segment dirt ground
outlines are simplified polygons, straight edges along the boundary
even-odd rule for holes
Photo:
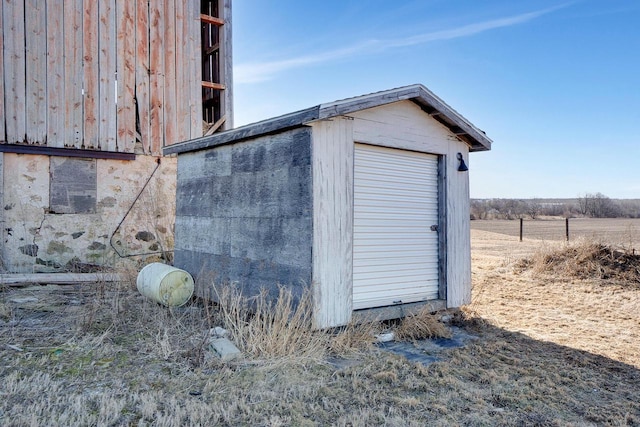
[[[195,301],[182,309],[168,310],[138,296],[132,285],[50,286],[3,289],[0,293],[0,425],[156,425],[160,426],[209,425],[304,426],[327,425],[347,426],[500,425],[640,425],[640,288],[632,284],[597,278],[577,279],[569,275],[550,274],[525,268],[522,260],[562,247],[563,243],[528,239],[521,243],[514,236],[472,229],[473,303],[454,316],[453,323],[467,334],[477,337],[459,348],[428,350],[435,346],[416,345],[433,363],[411,361],[372,345],[371,330],[332,331],[296,345],[284,356],[242,348],[245,357],[224,364],[208,353],[206,344],[210,327],[219,320],[212,308]],[[289,329],[277,331],[277,338],[288,341]]]
[[[562,248],[563,244],[558,242],[543,242],[531,239],[520,242],[515,237],[473,229],[472,234],[473,292],[473,303],[471,307],[482,317],[496,326],[524,334],[536,340],[547,341],[607,357],[640,368],[640,294],[638,286],[595,278],[587,279],[540,274],[520,270],[514,267],[517,260],[533,255],[537,251]]]

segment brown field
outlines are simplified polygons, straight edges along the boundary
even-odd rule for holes
[[[640,250],[640,219],[625,219],[621,218],[611,219],[577,218],[570,218],[569,223],[569,237],[571,241],[581,238],[593,239]],[[523,233],[524,239],[549,240],[556,241],[565,240],[565,219],[548,219],[530,220],[524,219]],[[510,236],[519,237],[520,229],[520,220],[472,220],[471,229],[493,232]]]
[[[529,238],[521,243],[511,235],[479,230],[472,230],[473,302],[454,317],[454,323],[478,338],[461,347],[434,352],[439,361],[426,366],[373,347],[371,333],[396,325],[367,325],[339,331],[313,333],[306,329],[304,319],[288,322],[274,316],[248,319],[231,310],[205,306],[195,300],[189,307],[169,311],[140,297],[129,283],[112,289],[104,286],[7,288],[0,292],[0,425],[153,425],[164,426],[207,425],[309,426],[322,425],[354,426],[495,425],[529,426],[600,425],[640,425],[640,282],[618,277],[597,265],[595,273],[578,278],[562,254],[576,254],[580,266],[589,247]],[[210,326],[224,322],[245,354],[242,360],[224,363],[208,356],[205,344]],[[403,325],[404,336],[413,336],[410,323]]]

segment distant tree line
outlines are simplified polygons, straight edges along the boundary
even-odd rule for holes
[[[568,217],[615,218],[640,218],[640,199],[612,199],[601,193],[587,193],[574,199],[471,199],[471,219],[513,219],[526,218],[535,219],[543,216],[548,217]]]

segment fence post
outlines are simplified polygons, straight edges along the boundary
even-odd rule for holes
[[[569,239],[569,217],[567,217],[565,221],[565,228],[566,240],[568,243]]]
[[[523,240],[523,218],[520,218],[520,228],[519,241],[522,242]]]

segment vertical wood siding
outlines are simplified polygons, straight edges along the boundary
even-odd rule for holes
[[[136,6],[136,60],[135,79],[136,93],[135,97],[139,130],[139,137],[141,141],[143,150],[146,154],[151,151],[150,140],[149,142],[150,117],[149,84],[150,86],[149,71],[149,56],[145,54],[149,49],[149,26],[148,3],[143,1],[137,1]]]
[[[313,248],[314,320],[317,327],[329,327],[347,324],[351,319],[353,307],[352,301],[353,271],[353,163],[354,159],[353,128],[353,121],[339,117],[329,121],[312,122],[313,130],[312,148],[313,156],[312,164],[313,176]]]
[[[55,146],[63,147],[66,145],[72,147],[81,147],[83,143],[83,78],[83,31],[83,0],[64,0],[63,20],[65,29],[73,28],[72,32],[67,31],[63,40],[64,68],[64,91],[63,96],[65,120],[64,125],[64,137],[60,144]],[[6,142],[13,142],[9,138]]]
[[[46,123],[45,119],[46,113],[46,58],[41,47],[46,46],[46,34],[45,29],[46,11],[44,2],[36,0],[26,0],[25,5],[25,15],[31,19],[25,20],[26,69],[26,117],[27,141],[31,144],[46,140]]]
[[[224,92],[222,108],[227,119],[223,125],[222,130],[232,129],[234,127],[233,116],[233,92],[232,53],[232,0],[222,0],[223,19],[225,23],[222,29],[223,35],[221,50],[220,54],[223,59],[221,66],[221,81],[225,83],[226,88]]]
[[[164,95],[163,91],[164,81],[164,45],[163,41],[165,17],[163,7],[159,2],[150,2],[149,6],[150,26],[151,30],[150,35],[150,51],[149,74],[150,80],[149,87],[150,103],[149,112],[150,118],[149,122],[155,124],[149,128],[149,140],[161,146],[164,145],[164,116],[163,112],[164,102]]]
[[[115,0],[102,0],[98,2],[99,6],[99,16],[98,29],[99,39],[98,43],[99,51],[98,61],[99,69],[99,119],[98,138],[102,148],[107,151],[118,151],[116,147],[116,89],[115,85],[116,81],[116,13]]]
[[[0,0],[0,143],[25,143],[42,146],[139,153],[160,155],[163,146],[201,136],[202,131],[199,0],[179,1],[175,0],[133,1],[124,0]]]
[[[118,32],[117,33],[117,68],[120,73],[117,77],[117,107],[116,111],[117,133],[117,144],[121,151],[130,152],[134,150],[136,137],[135,80],[135,58],[136,46],[134,34],[136,29],[135,22],[135,6],[131,1],[120,2],[116,4],[117,9],[116,14]]]
[[[46,122],[47,127],[46,132],[48,145],[54,147],[63,147],[65,134],[64,75],[64,41],[60,36],[63,31],[64,19],[63,0],[49,0],[46,4],[46,14],[49,18],[46,27],[46,41],[47,45],[46,68],[46,89],[47,93],[46,104],[48,115]]]
[[[165,0],[163,13],[165,18],[164,25],[164,32],[163,37],[165,41],[164,48],[164,85],[162,88],[164,100],[164,135],[167,145],[177,140],[177,117],[176,113],[177,109],[176,88],[176,44],[170,41],[175,40],[176,36],[175,4],[177,0]]]
[[[83,96],[83,145],[75,148],[99,149],[98,138],[98,119],[99,113],[97,99],[99,92],[98,80],[99,76],[98,71],[98,41],[97,36],[98,30],[97,26],[98,22],[98,7],[99,3],[92,0],[83,0],[83,88],[82,92]]]
[[[185,2],[187,12],[183,34],[187,37],[185,41],[187,48],[188,69],[187,82],[187,91],[183,96],[190,101],[188,116],[190,120],[190,130],[189,139],[194,139],[202,135],[202,83],[201,56],[200,7],[200,2]],[[193,31],[194,26],[199,31]],[[199,102],[192,102],[195,98]]]
[[[3,0],[3,21],[2,30],[4,34],[3,54],[5,91],[4,96],[4,105],[6,129],[6,137],[8,141],[17,142],[26,142],[26,112],[25,108],[26,80],[25,35],[25,5],[23,0]]]
[[[4,82],[4,63],[5,59],[0,51],[0,100],[5,100],[4,99],[5,97]],[[4,102],[0,101],[0,141],[5,139],[5,117]],[[0,24],[4,26],[3,11],[3,4],[4,3],[0,2]],[[0,47],[4,45],[4,40],[3,31],[0,31]],[[1,202],[0,207],[4,206]],[[2,256],[2,252],[0,252],[0,256]],[[3,240],[1,235],[0,240]],[[0,183],[2,178],[0,176]],[[1,166],[1,159],[0,164]]]

